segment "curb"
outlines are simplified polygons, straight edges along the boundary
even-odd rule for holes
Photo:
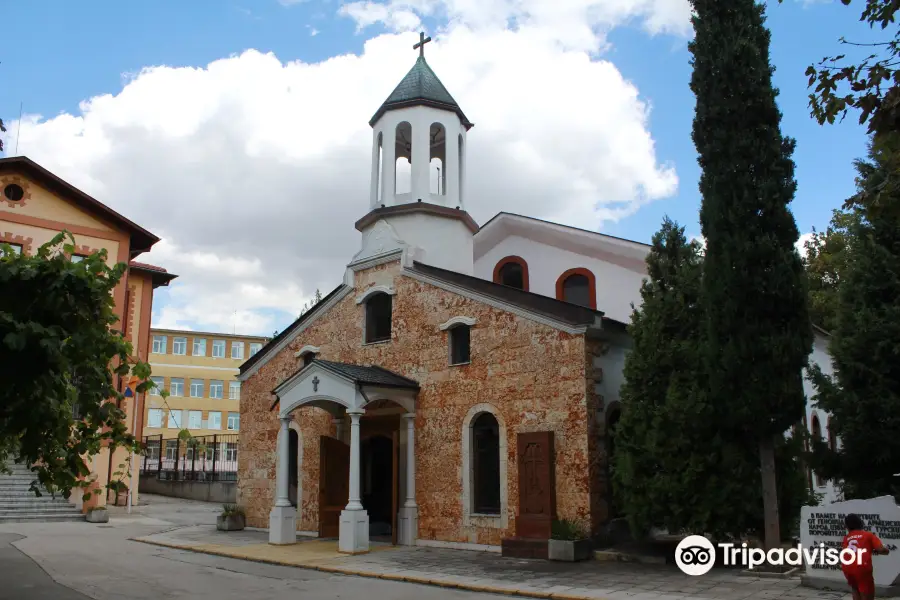
[[[127,538],[131,541],[162,547],[266,564],[306,569],[329,573],[412,583],[445,588],[502,595],[538,598],[548,600],[609,600],[596,596],[587,596],[562,592],[554,593],[548,593],[532,590],[524,590],[486,585],[469,584],[464,582],[453,582],[440,579],[417,576],[409,576],[393,573],[379,573],[355,569],[313,564],[309,563],[303,564],[272,559],[266,559],[250,557],[239,557],[224,552],[171,543],[135,538]]]

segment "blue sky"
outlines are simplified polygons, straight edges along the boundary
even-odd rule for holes
[[[120,94],[126,79],[122,76],[155,65],[204,68],[210,62],[252,49],[273,53],[282,61],[316,63],[341,54],[362,54],[365,41],[389,30],[379,23],[360,30],[352,19],[338,14],[339,2],[312,0],[287,5],[277,0],[112,1],[79,2],[40,0],[18,2],[4,1],[5,42],[0,54],[0,115],[9,126],[15,124],[21,101],[27,114],[41,114],[46,121],[61,113],[80,114],[79,102],[104,94]],[[872,34],[857,21],[859,6],[846,7],[837,2],[803,2],[788,0],[783,4],[770,4],[768,10],[776,84],[781,90],[779,102],[784,115],[783,132],[797,139],[796,163],[799,187],[793,208],[801,233],[826,226],[832,210],[853,192],[853,160],[865,153],[866,135],[851,114],[843,124],[820,126],[809,116],[805,68],[828,53],[837,53],[839,36],[870,41]],[[603,232],[647,242],[666,213],[686,226],[690,234],[699,234],[696,154],[690,137],[693,108],[686,37],[670,33],[649,34],[637,18],[612,28],[608,35],[609,49],[599,56],[612,62],[652,108],[649,124],[658,163],[674,165],[679,181],[676,193],[644,205],[638,212],[617,222],[603,221]],[[258,307],[280,329],[289,319],[288,310]],[[398,63],[384,89],[391,89],[409,66]],[[422,18],[428,31],[446,24],[439,17]],[[15,128],[7,134],[7,155],[15,150]],[[478,123],[479,106],[463,106],[464,110]],[[318,278],[312,285],[325,287],[329,278]],[[477,143],[477,125],[470,142]],[[305,285],[304,298],[313,291]]]

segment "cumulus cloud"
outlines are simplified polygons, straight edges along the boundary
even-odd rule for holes
[[[122,89],[85,100],[76,114],[24,117],[18,150],[165,239],[143,261],[155,263],[181,275],[158,299],[154,317],[157,325],[266,334],[286,323],[319,288],[324,294],[340,283],[346,263],[359,248],[360,236],[352,224],[367,212],[371,141],[370,117],[414,62],[412,33],[388,33],[366,40],[362,54],[336,56],[318,63],[290,62],[252,50],[196,68],[149,67],[127,78]],[[435,36],[427,51],[429,62],[476,125],[469,135],[467,205],[474,218],[482,223],[502,209],[590,228],[631,215],[646,203],[673,195],[678,187],[674,167],[658,160],[648,125],[648,105],[612,63],[589,55],[584,48],[561,46],[553,28],[581,17],[587,30],[602,19],[610,27],[627,18],[642,18],[649,29],[673,28],[682,3],[659,0],[611,1],[589,6],[565,1],[556,19],[543,13],[521,18],[535,26],[470,26],[458,20]],[[454,0],[453,16],[474,14],[462,0]],[[495,2],[486,13],[520,5]],[[424,0],[411,12],[437,9]],[[557,4],[534,1],[528,11]]]

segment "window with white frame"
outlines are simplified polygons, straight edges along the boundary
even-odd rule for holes
[[[182,419],[182,415],[180,410],[169,410],[168,415],[167,423],[167,427],[171,429],[178,429],[182,428],[183,423]]]
[[[208,429],[219,430],[221,429],[221,420],[222,412],[212,412],[212,411],[208,413]]]
[[[186,355],[187,345],[187,337],[173,337],[173,344],[172,355]]]
[[[225,358],[225,347],[226,343],[225,340],[213,340],[212,349],[212,358]]]
[[[192,355],[195,356],[206,356],[206,338],[194,338],[193,340]]]
[[[226,443],[223,448],[223,460],[228,461],[237,461],[237,443]]]
[[[250,357],[254,356],[254,355],[260,351],[262,347],[262,343],[250,343],[249,348]]]
[[[176,378],[172,377],[174,378],[170,378],[170,388],[169,392],[171,396],[176,396],[180,397],[184,395],[184,378]]]
[[[162,426],[163,410],[152,408],[148,410],[148,427],[153,428],[161,428]]]
[[[232,341],[231,348],[231,359],[244,359],[244,342],[240,342]]]
[[[224,382],[221,380],[210,380],[209,393],[210,398],[222,399],[224,390]]]
[[[188,414],[188,429],[202,429],[202,411],[191,410]]]
[[[165,354],[166,352],[167,340],[167,336],[163,335],[154,335],[152,345],[152,353]]]
[[[227,420],[227,429],[233,431],[239,430],[239,422],[240,420],[239,413],[229,412]]]
[[[236,400],[240,399],[240,381],[229,381],[229,399]]]
[[[151,376],[151,380],[155,385],[156,387],[151,388],[149,392],[150,396],[161,396],[160,392],[165,386],[165,381],[164,377],[156,376]]]
[[[177,440],[167,440],[166,445],[166,460],[170,460],[172,461],[177,460],[178,454],[178,450],[179,444]]]
[[[155,462],[159,459],[159,455],[160,449],[157,444],[148,444],[145,448],[143,454],[147,460]]]
[[[190,396],[197,398],[203,397],[204,389],[204,379],[191,379],[190,388]]]

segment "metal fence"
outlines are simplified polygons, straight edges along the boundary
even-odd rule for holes
[[[193,437],[187,440],[175,438],[171,439],[163,439],[162,435],[143,437],[142,475],[156,475],[159,480],[178,481],[237,481],[238,434],[207,436]]]

